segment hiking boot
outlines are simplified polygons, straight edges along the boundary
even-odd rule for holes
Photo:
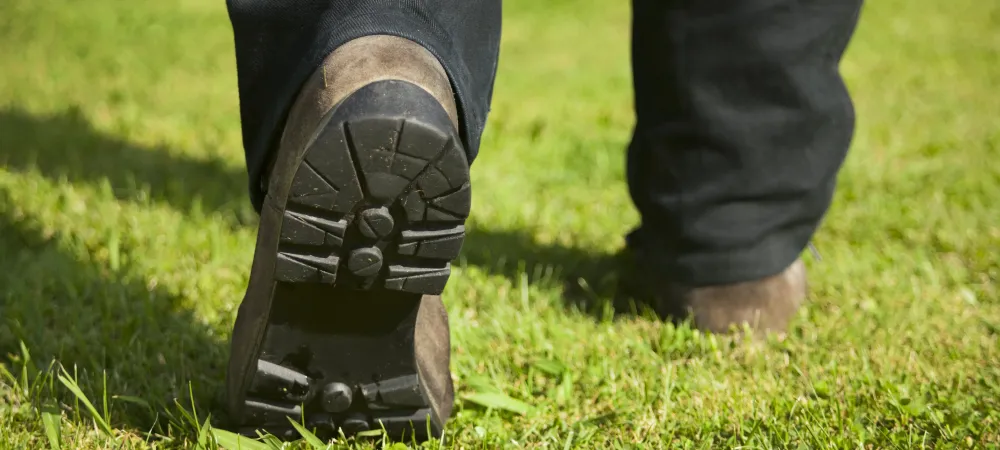
[[[624,287],[628,295],[640,302],[652,307],[661,318],[672,320],[682,320],[691,318],[695,327],[700,330],[713,333],[728,333],[748,325],[759,337],[769,332],[783,333],[806,297],[807,285],[805,267],[801,260],[797,260],[778,274],[761,279],[729,284],[694,287],[666,280],[659,274],[650,273],[637,254],[633,256],[630,267],[626,272]],[[623,306],[620,297],[618,308]]]
[[[450,372],[450,341],[446,312],[439,296],[450,274],[450,261],[458,256],[470,207],[469,165],[459,137],[455,100],[445,70],[427,50],[404,38],[374,35],[349,42],[332,53],[304,85],[291,109],[268,179],[249,285],[233,330],[227,389],[231,417],[241,432],[252,435],[260,428],[283,438],[297,438],[290,419],[327,438],[383,428],[392,439],[421,440],[440,435],[453,407],[453,390]]]

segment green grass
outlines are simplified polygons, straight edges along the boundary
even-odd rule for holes
[[[807,258],[814,295],[786,338],[753,344],[709,336],[645,318],[611,321],[601,305],[614,278],[605,262],[623,245],[621,236],[638,221],[623,182],[623,152],[632,125],[627,3],[601,0],[510,0],[493,112],[474,171],[474,210],[463,260],[445,294],[453,325],[455,376],[461,398],[498,391],[531,406],[522,414],[460,400],[445,445],[461,448],[606,448],[610,447],[881,448],[1000,446],[1000,206],[1000,91],[1000,5],[990,1],[881,0],[869,2],[843,67],[857,104],[860,123],[834,205],[815,241],[823,261]],[[222,1],[4,0],[0,8],[0,358],[0,448],[45,448],[54,440],[66,448],[192,448],[213,443],[200,431],[207,418],[224,420],[221,395],[228,336],[251,262],[256,219],[246,200],[231,33]],[[591,298],[582,305],[563,291],[568,281]],[[78,384],[94,412],[71,391]]]

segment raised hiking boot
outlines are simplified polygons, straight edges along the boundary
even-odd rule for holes
[[[640,255],[632,255],[624,282],[625,296],[620,298],[617,308],[625,307],[623,299],[630,298],[652,307],[661,318],[672,320],[683,320],[690,318],[697,329],[714,333],[726,333],[740,330],[746,325],[759,337],[769,332],[783,333],[805,299],[807,294],[806,270],[801,260],[797,260],[778,274],[760,279],[730,284],[694,287],[670,281],[651,271],[652,264],[644,264]]]
[[[455,101],[444,69],[427,50],[408,40],[384,35],[354,40],[334,51],[303,87],[291,110],[268,180],[249,285],[234,327],[227,385],[230,414],[241,432],[252,435],[259,428],[283,438],[297,438],[290,419],[327,438],[383,428],[392,439],[420,440],[440,436],[453,406],[453,388],[449,369],[450,343],[446,312],[439,296],[450,274],[450,261],[458,256],[470,207],[469,166],[459,138]]]

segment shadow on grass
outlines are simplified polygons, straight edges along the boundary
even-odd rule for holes
[[[568,308],[577,309],[598,319],[604,318],[605,308],[613,303],[612,297],[617,293],[620,263],[619,257],[613,254],[589,252],[583,249],[558,245],[538,244],[529,233],[512,231],[497,231],[469,228],[463,247],[461,259],[464,263],[482,268],[489,273],[503,275],[516,284],[520,282],[519,278],[526,276],[529,283],[554,286],[562,289],[564,302]]]
[[[141,276],[126,266],[115,271],[89,260],[89,253],[69,236],[58,233],[45,233],[33,217],[22,215],[4,191],[0,191],[0,318],[0,353],[8,357],[20,354],[19,343],[23,341],[31,353],[35,368],[46,370],[52,360],[57,360],[71,373],[77,372],[81,386],[95,404],[102,402],[103,376],[107,377],[107,394],[139,397],[151,403],[155,410],[109,399],[113,407],[112,417],[118,426],[131,427],[138,431],[149,431],[156,421],[156,412],[174,409],[174,398],[189,407],[192,387],[195,403],[202,409],[218,410],[227,350],[224,337],[215,335],[180,304],[179,298],[159,288],[146,286]],[[72,402],[67,390],[61,390],[60,401]],[[164,417],[160,417],[161,425],[166,425]]]
[[[181,305],[183,300],[159,288],[146,286],[141,275],[127,267],[114,271],[89,260],[91,254],[67,234],[46,234],[32,217],[21,216],[6,192],[0,192],[0,279],[3,287],[0,306],[0,352],[6,355],[18,354],[18,340],[26,343],[36,361],[58,360],[69,369],[78,368],[86,393],[98,396],[103,391],[101,375],[107,373],[109,393],[135,396],[164,406],[172,404],[175,398],[188,402],[188,382],[192,382],[196,404],[219,413],[227,352],[225,336],[216,336]],[[219,212],[239,217],[250,209],[245,188],[245,173],[219,161],[194,159],[159,149],[132,144],[94,129],[81,114],[71,111],[49,116],[34,116],[22,111],[0,109],[0,164],[12,171],[36,170],[50,179],[97,186],[106,180],[121,201],[141,202],[148,191],[149,201],[166,205],[187,215],[201,207],[205,213]],[[470,229],[463,250],[463,261],[517,281],[526,273],[531,283],[559,283],[565,288],[567,304],[598,316],[613,292],[616,264],[614,256],[560,246],[539,245],[526,233]],[[152,425],[153,415],[134,410],[114,416],[127,422],[120,424],[144,431]],[[238,220],[245,226],[254,220]]]
[[[10,170],[37,170],[54,181],[65,177],[71,182],[97,185],[107,179],[118,199],[134,202],[143,196],[141,192],[144,185],[152,201],[165,204],[187,215],[199,205],[208,213],[217,212],[234,216],[245,226],[254,223],[246,192],[244,172],[218,160],[199,160],[170,152],[166,149],[139,146],[98,131],[78,112],[71,109],[59,114],[39,117],[19,110],[0,111],[0,162]],[[470,228],[462,250],[465,262],[508,277],[517,282],[524,268],[532,282],[541,281],[542,276],[560,278],[555,281],[564,286],[567,303],[588,312],[600,309],[613,292],[613,280],[617,267],[614,255],[591,253],[578,248],[537,244],[527,233]]]
[[[163,148],[148,147],[134,144],[96,130],[78,110],[70,109],[55,115],[38,116],[16,109],[0,110],[0,164],[8,170],[23,171],[34,169],[53,180],[66,179],[70,182],[100,185],[106,178],[118,200],[142,201],[146,190],[152,202],[165,204],[185,214],[200,209],[206,213],[220,212],[243,224],[253,223],[256,219],[246,194],[247,175],[243,169],[233,167],[218,159],[198,159],[172,153]]]

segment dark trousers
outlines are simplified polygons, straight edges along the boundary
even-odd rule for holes
[[[642,216],[642,225],[629,238],[630,245],[641,247],[649,262],[663,268],[663,276],[694,285],[729,283],[760,278],[777,273],[793,262],[807,245],[830,204],[837,177],[853,133],[855,112],[837,67],[857,21],[862,0],[633,0],[632,54],[637,122],[627,158],[630,193]],[[284,117],[300,85],[333,49],[352,39],[375,33],[405,37],[428,48],[446,68],[459,101],[462,137],[471,160],[475,157],[489,108],[497,62],[501,24],[501,0],[227,0],[235,38],[243,135],[253,203],[259,208],[264,194],[259,179],[281,133]]]

